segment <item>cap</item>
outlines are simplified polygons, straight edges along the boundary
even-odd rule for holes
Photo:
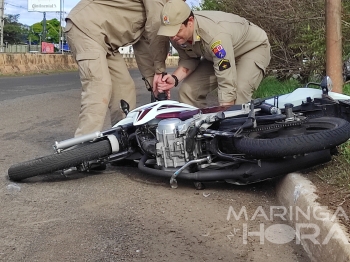
[[[158,32],[158,35],[162,35],[171,37],[176,35],[179,31],[182,23],[188,18],[191,12],[191,10],[189,6],[182,0],[169,0],[164,6],[162,11],[161,14],[161,25]]]

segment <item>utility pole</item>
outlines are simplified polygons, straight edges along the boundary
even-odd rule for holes
[[[0,0],[0,28],[1,26],[0,35],[0,52],[4,52],[4,42],[3,44],[4,40],[3,38],[4,32],[4,1],[6,0]]]
[[[43,42],[46,42],[46,30],[47,32],[46,25],[46,12],[43,12],[43,20],[42,24],[43,22],[43,27],[42,38]]]
[[[62,54],[64,53],[63,49],[63,45],[62,28],[63,12],[63,0],[60,0],[60,20],[59,37],[59,48]]]
[[[337,92],[342,93],[343,80],[342,73],[342,43],[341,20],[341,0],[326,0],[326,72],[331,78],[333,82],[333,91]]]

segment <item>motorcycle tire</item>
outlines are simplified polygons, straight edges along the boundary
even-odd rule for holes
[[[310,119],[298,126],[292,127],[285,127],[269,130],[266,127],[265,131],[252,131],[246,134],[243,134],[243,137],[234,139],[234,144],[236,148],[240,153],[244,153],[251,157],[260,158],[279,158],[319,151],[325,149],[333,148],[347,141],[350,136],[350,123],[343,119],[332,117],[322,117],[318,118]]]
[[[38,158],[24,162],[16,164],[10,167],[8,171],[8,175],[10,180],[15,181],[19,181],[31,177],[44,174],[53,173],[53,172],[77,166],[85,161],[95,160],[106,156],[111,154],[112,150],[110,144],[108,140],[102,140],[90,144],[54,154]]]

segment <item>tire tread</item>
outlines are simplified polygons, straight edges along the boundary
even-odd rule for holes
[[[9,179],[15,181],[19,181],[31,177],[44,174],[51,173],[68,168],[77,166],[83,162],[92,160],[109,155],[112,151],[110,144],[108,140],[102,140],[84,146],[69,150],[56,154],[49,155],[13,165],[9,168],[8,173]]]
[[[311,119],[307,122],[312,123],[316,122],[321,123],[333,124],[334,128],[310,134],[305,134],[296,136],[284,137],[280,137],[269,139],[256,139],[247,137],[243,137],[234,141],[237,150],[250,156],[262,158],[277,158],[313,152],[331,148],[339,145],[347,141],[350,136],[350,123],[343,119],[332,117],[322,117]]]

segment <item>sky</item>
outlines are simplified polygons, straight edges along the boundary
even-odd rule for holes
[[[39,12],[28,12],[28,0],[5,0],[5,15],[8,14],[14,15],[18,14],[20,15],[19,19],[19,23],[30,26],[34,24],[43,20],[43,13]],[[64,18],[68,14],[71,9],[80,1],[78,0],[61,0],[63,3],[63,7],[62,9],[64,13]],[[59,12],[46,12],[46,19],[49,20],[55,18],[59,20],[60,16],[59,17]],[[198,6],[198,2],[201,0],[187,0],[186,2],[191,6]],[[38,3],[41,0],[37,0]],[[62,22],[64,26],[64,21],[62,21]]]
[[[43,20],[43,13],[39,12],[28,12],[28,1],[26,0],[5,0],[5,15],[10,14],[14,15],[18,14],[20,15],[19,19],[19,23],[21,23],[29,26],[35,23],[39,22]],[[68,14],[71,9],[80,1],[78,0],[62,0],[63,4],[63,8],[62,9],[64,13],[64,17]],[[49,20],[55,18],[59,20],[60,16],[59,17],[59,12],[47,12],[46,15],[46,19]]]

